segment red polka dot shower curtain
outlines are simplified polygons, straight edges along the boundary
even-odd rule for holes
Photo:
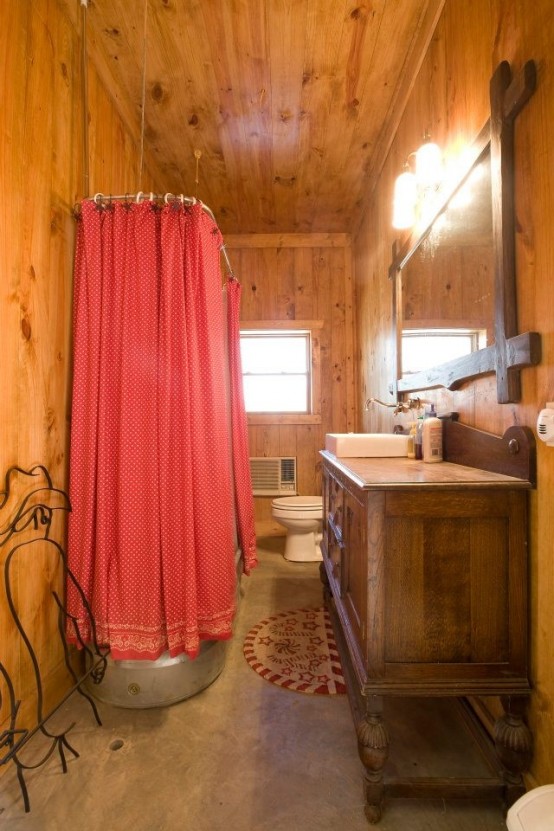
[[[68,563],[92,607],[98,642],[109,646],[114,659],[155,659],[163,653],[197,655],[201,639],[225,639],[230,637],[236,602],[235,515],[243,520],[239,531],[246,572],[255,564],[255,539],[247,454],[246,419],[240,412],[242,398],[241,381],[232,370],[230,402],[226,393],[226,332],[219,265],[220,231],[199,204],[188,207],[153,203],[100,205],[84,200],[78,225],[75,265],[74,312],[74,365],[70,462],[70,497],[72,505],[68,535]],[[93,639],[79,598],[68,583],[68,608],[85,642]],[[70,619],[68,641],[77,642]],[[238,440],[230,442],[229,419]]]

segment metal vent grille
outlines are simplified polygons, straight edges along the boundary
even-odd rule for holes
[[[271,496],[286,495],[290,496],[296,494],[296,457],[250,457],[250,467],[253,491],[254,496]]]

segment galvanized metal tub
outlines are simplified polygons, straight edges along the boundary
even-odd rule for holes
[[[192,661],[184,654],[171,658],[167,652],[154,661],[136,660],[114,660],[108,656],[105,676],[100,684],[95,684],[90,676],[87,680],[87,689],[96,698],[104,703],[126,708],[142,708],[163,707],[191,697],[211,684],[223,670],[227,645],[227,641],[202,641],[198,657]]]

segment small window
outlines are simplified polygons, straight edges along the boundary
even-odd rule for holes
[[[433,366],[470,354],[486,345],[486,331],[478,329],[459,328],[461,329],[422,329],[404,330],[402,336],[402,377],[425,370]]]
[[[311,355],[311,333],[307,330],[265,330],[242,331],[240,337],[245,403],[246,413],[301,414],[308,414],[312,412]]]

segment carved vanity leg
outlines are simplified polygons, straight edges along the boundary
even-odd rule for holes
[[[529,768],[533,752],[533,737],[523,719],[526,703],[526,699],[522,697],[502,696],[501,701],[505,714],[496,721],[494,733],[495,746],[498,757],[502,765],[504,781],[504,796],[506,807],[510,807],[525,791],[522,775]]]
[[[366,715],[359,723],[357,727],[358,749],[360,758],[365,768],[364,785],[365,798],[366,802],[365,811],[366,817],[370,823],[375,824],[381,819],[384,790],[383,770],[387,760],[389,751],[389,738],[382,714],[383,706],[383,700],[381,696],[371,696],[367,699],[366,708]]]

